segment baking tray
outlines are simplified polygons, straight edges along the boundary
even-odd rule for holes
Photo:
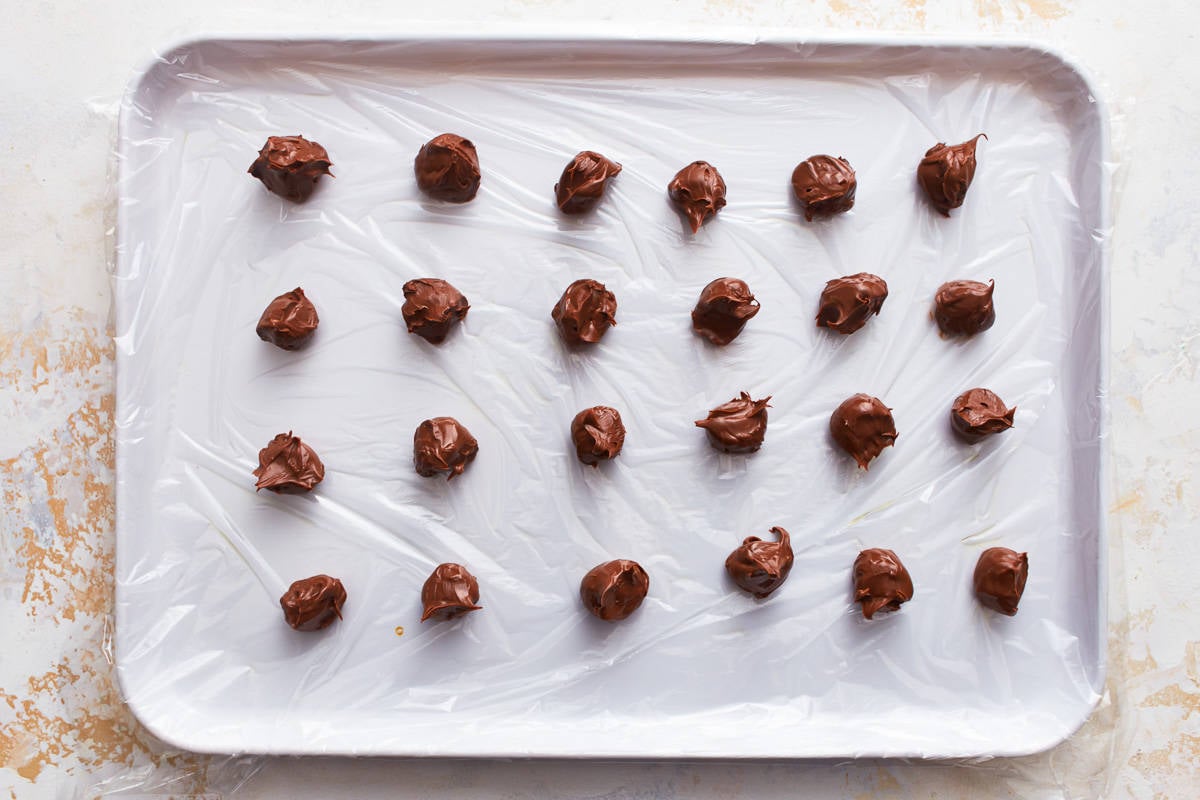
[[[1078,728],[1103,685],[1107,147],[1104,111],[1079,71],[1053,52],[1024,44],[820,40],[430,39],[192,40],[169,49],[134,78],[121,114],[116,319],[117,360],[117,663],[125,698],[158,737],[196,751],[409,755],[741,758],[1012,755],[1047,749]],[[245,171],[266,136],[299,132],[329,148],[335,173],[304,206],[267,194]],[[422,142],[446,130],[475,141],[485,177],[477,199],[461,207],[426,201],[415,188],[410,161]],[[826,421],[838,401],[864,390],[894,407],[900,439],[864,473],[831,448]],[[577,277],[599,278],[618,296],[618,325],[596,349],[573,353],[559,345],[548,314],[561,289]],[[788,584],[763,603],[731,588],[722,561],[742,538],[775,525],[791,529],[797,562]],[[806,224],[790,201],[789,173],[814,152],[846,156],[859,173],[857,206],[839,219]],[[967,204],[946,220],[919,198],[913,172],[926,147],[985,133]],[[897,614],[865,623],[850,600],[850,562],[866,546],[894,548],[913,573],[917,596]],[[638,559],[652,575],[649,599],[631,620],[610,626],[583,614],[576,592],[582,573],[615,556]],[[464,327],[439,348],[404,333],[399,314],[404,280],[429,275],[450,279],[473,303]],[[309,497],[255,494],[251,474],[258,448],[286,429],[305,437],[327,463],[327,480]],[[715,349],[689,332],[689,312],[701,287],[721,274],[747,279],[763,309],[732,346]],[[812,325],[817,296],[826,279],[865,270],[884,275],[892,291],[880,317],[844,339]],[[742,390],[773,396],[767,445],[751,458],[716,454],[691,422]],[[480,458],[452,483],[414,475],[409,442],[418,421],[442,413],[460,418],[480,440]],[[951,278],[996,279],[997,325],[968,343],[940,340],[928,314],[935,287]],[[968,586],[978,552],[996,544],[1030,552],[1031,574],[1019,615],[1010,619],[979,608]],[[349,592],[344,621],[317,636],[285,627],[277,599],[291,580],[323,571],[341,577]],[[597,213],[571,220],[555,212],[551,188],[571,155],[592,147],[625,164]],[[711,160],[729,183],[729,207],[694,237],[667,203],[665,184],[692,159]],[[418,623],[420,583],[439,561],[462,561],[480,578],[484,610],[451,624]],[[310,350],[287,354],[257,340],[253,325],[269,299],[300,284],[317,303],[322,325]],[[949,401],[981,384],[1018,406],[1015,430],[975,448],[958,445],[947,428]],[[620,408],[630,432],[622,455],[597,471],[575,462],[566,429],[575,411],[598,402]]]

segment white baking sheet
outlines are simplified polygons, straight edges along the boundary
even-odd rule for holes
[[[1054,745],[1084,721],[1103,683],[1103,523],[1105,136],[1102,113],[1081,75],[1050,53],[1018,46],[585,41],[205,41],[175,47],[135,80],[123,111],[119,151],[117,657],[126,700],[156,735],[193,750],[358,754],[643,757],[975,756],[1026,753]],[[245,170],[267,135],[301,133],[327,147],[337,176],[299,207],[268,194]],[[410,161],[422,142],[447,130],[475,141],[484,173],[478,199],[462,206],[427,201],[416,190]],[[901,437],[865,474],[830,445],[826,421],[840,400],[864,390],[892,405]],[[945,220],[919,198],[913,172],[926,147],[987,132],[967,204]],[[619,324],[596,349],[570,353],[559,343],[548,315],[563,287],[580,276],[600,279],[617,295]],[[765,603],[733,589],[722,569],[728,551],[775,524],[792,531],[797,561],[788,583]],[[792,167],[814,152],[848,157],[859,175],[853,212],[807,225],[789,199]],[[868,546],[894,548],[914,575],[915,598],[898,613],[865,623],[851,601],[850,563]],[[652,576],[649,599],[628,622],[604,625],[581,611],[577,582],[596,562],[636,558]],[[763,309],[731,347],[715,349],[689,331],[689,312],[702,286],[723,274],[747,279]],[[473,304],[464,326],[439,348],[403,332],[401,284],[422,275],[450,279]],[[314,445],[328,476],[310,497],[255,494],[251,473],[259,447],[287,429]],[[813,326],[817,297],[826,279],[861,270],[884,275],[891,292],[880,316],[849,338]],[[996,279],[996,327],[967,343],[940,340],[927,312],[937,285],[950,278]],[[424,417],[456,416],[480,439],[480,457],[459,481],[421,479],[411,468],[411,432]],[[749,458],[718,455],[692,421],[743,390],[773,397],[766,447]],[[977,554],[993,544],[1030,552],[1031,574],[1020,613],[1011,620],[978,607],[969,588]],[[316,636],[285,627],[277,599],[292,580],[322,571],[342,578],[349,594],[344,621]],[[596,149],[625,165],[596,214],[570,219],[556,213],[551,190],[564,164],[580,149]],[[462,561],[480,578],[483,610],[453,624],[419,624],[421,582],[439,561]],[[665,186],[679,166],[709,159],[727,180],[729,206],[694,237],[667,202]],[[973,448],[951,438],[946,411],[958,392],[982,384],[1019,407],[1015,430]],[[253,326],[271,297],[302,285],[322,316],[315,345],[297,354],[258,341]],[[571,416],[593,403],[618,407],[630,432],[620,458],[596,471],[577,463],[568,443]]]

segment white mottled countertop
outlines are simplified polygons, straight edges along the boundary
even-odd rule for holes
[[[561,25],[564,31],[590,30],[597,20],[718,35],[729,28],[858,33],[882,31],[1033,39],[1059,47],[1091,70],[1112,111],[1115,171],[1112,289],[1110,583],[1108,692],[1092,719],[1071,740],[1043,755],[962,765],[878,761],[836,764],[602,764],[564,761],[527,763],[207,757],[172,751],[144,732],[120,701],[111,660],[113,541],[113,347],[109,333],[113,145],[118,98],[132,69],[170,39],[205,31],[259,33],[410,30],[415,24],[446,23],[446,7],[406,2],[300,0],[255,8],[227,0],[210,2],[8,3],[1,4],[0,67],[5,89],[0,99],[0,298],[0,403],[7,421],[0,429],[0,484],[5,506],[0,543],[0,621],[7,636],[0,654],[0,787],[16,798],[125,796],[156,797],[694,798],[828,797],[833,798],[1181,798],[1195,796],[1200,780],[1200,634],[1192,623],[1200,583],[1192,554],[1199,515],[1200,426],[1193,419],[1200,349],[1200,282],[1193,229],[1200,210],[1200,169],[1191,154],[1200,117],[1200,56],[1194,48],[1200,9],[1160,1],[1134,6],[1112,0],[818,0],[814,2],[619,0],[605,4],[550,0],[465,0],[453,13],[467,31],[485,31],[493,24]]]

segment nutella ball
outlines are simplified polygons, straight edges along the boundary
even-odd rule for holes
[[[434,278],[408,280],[403,287],[405,301],[401,310],[408,332],[417,335],[434,344],[441,343],[455,325],[466,317],[470,306],[466,298],[449,282]]]
[[[414,169],[419,189],[432,198],[457,203],[468,202],[474,198],[480,185],[481,176],[476,149],[471,141],[455,134],[445,133],[434,138],[422,146],[414,160]]]
[[[789,533],[781,527],[774,527],[769,530],[779,538],[774,542],[765,541],[755,536],[748,537],[726,558],[725,567],[732,580],[742,589],[761,599],[767,597],[785,582],[793,566],[794,556],[790,543]]]
[[[601,461],[611,460],[621,452],[626,433],[620,414],[616,409],[604,406],[597,406],[580,411],[574,418],[571,425],[571,436],[578,458],[582,463],[597,467]]]
[[[913,599],[913,585],[910,575],[895,553],[887,549],[872,548],[860,552],[854,563],[854,600],[861,604],[862,614],[867,620],[880,611],[898,611],[902,603]]]
[[[952,406],[950,418],[953,429],[964,440],[973,443],[993,434],[1001,433],[1013,427],[1014,418],[1016,407],[1007,408],[1002,400],[995,393],[983,388],[974,388],[963,393],[956,398]]]
[[[591,210],[604,195],[607,182],[621,171],[622,165],[594,151],[582,151],[576,155],[564,169],[559,181],[554,187],[557,205],[564,214],[579,214]]]
[[[760,449],[765,437],[770,396],[759,400],[752,400],[748,393],[741,391],[740,396],[710,411],[706,419],[695,421],[696,426],[705,429],[711,445],[717,450],[727,453],[740,454],[753,453]]]
[[[870,461],[880,454],[886,447],[893,446],[898,435],[891,410],[877,398],[859,392],[844,401],[834,411],[830,420],[831,435],[836,444],[853,458],[862,469],[868,469]]]
[[[310,491],[323,480],[325,472],[324,466],[314,450],[290,432],[276,435],[269,444],[259,452],[259,466],[252,473],[257,478],[256,490],[267,489],[276,493],[299,494]]]
[[[591,344],[599,342],[609,328],[616,325],[615,315],[617,307],[615,296],[600,282],[588,278],[575,281],[568,286],[553,309],[551,316],[563,339],[570,345]]]
[[[987,283],[967,280],[957,280],[942,284],[936,292],[933,315],[942,334],[946,336],[971,336],[991,328],[996,320],[993,302],[994,280]]]
[[[878,276],[868,273],[859,273],[828,281],[820,297],[816,326],[828,328],[844,335],[853,333],[861,329],[872,315],[878,315],[888,294],[887,283]]]
[[[759,312],[760,306],[745,281],[733,278],[718,278],[705,286],[692,313],[693,329],[716,345],[727,345],[738,336],[747,322]]]
[[[1015,615],[1027,581],[1028,573],[1028,559],[1026,553],[1018,553],[1010,549],[1001,547],[994,547],[986,550],[981,554],[974,572],[973,581],[974,590],[981,603],[988,607],[1010,616]]]
[[[918,167],[917,178],[934,208],[948,218],[950,210],[960,207],[963,203],[976,171],[976,148],[978,137],[986,138],[985,134],[981,134],[961,144],[949,146],[940,142],[928,150]]]
[[[315,189],[318,179],[323,175],[332,175],[329,169],[331,165],[327,151],[318,143],[309,141],[301,136],[270,136],[248,170],[249,174],[260,180],[267,189],[277,195],[296,202],[302,202],[308,199]]]
[[[478,442],[464,426],[452,417],[437,417],[421,422],[414,434],[414,452],[413,459],[416,472],[423,477],[430,477],[445,473],[448,480],[462,474],[478,453]]]
[[[668,185],[668,193],[672,202],[687,218],[694,234],[710,218],[714,217],[726,204],[726,184],[715,167],[705,161],[695,161],[679,171]]]
[[[347,598],[347,594],[341,580],[322,574],[293,582],[280,600],[287,624],[297,631],[316,631],[326,628],[336,620],[341,619],[341,610]]]
[[[846,159],[824,155],[815,155],[802,162],[795,168],[791,179],[795,196],[804,210],[806,220],[811,221],[816,217],[827,217],[850,210],[854,204],[857,185],[855,172]]]
[[[585,575],[580,585],[580,597],[586,609],[599,619],[612,622],[625,619],[638,609],[648,592],[649,578],[644,569],[633,560],[619,559],[598,565]]]
[[[263,312],[256,327],[256,334],[263,340],[286,350],[296,350],[307,343],[319,325],[319,319],[315,307],[300,287],[276,297]]]
[[[443,563],[436,567],[422,587],[421,598],[424,608],[421,621],[454,619],[481,608],[478,604],[480,593],[477,579],[462,565],[454,563]]]

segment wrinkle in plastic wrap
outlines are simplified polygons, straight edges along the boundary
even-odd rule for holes
[[[194,750],[236,752],[654,757],[971,756],[1029,753],[1056,744],[1085,720],[1103,685],[1102,429],[1105,343],[1103,122],[1084,81],[1055,57],[1033,49],[774,44],[204,42],[181,46],[136,81],[122,113],[118,265],[118,667],[127,702],[156,735]],[[267,136],[299,133],[327,147],[334,172],[302,206],[269,195],[245,170]],[[427,201],[416,189],[410,160],[424,141],[449,130],[477,144],[484,182],[471,204]],[[854,392],[877,395],[893,408],[900,438],[863,473],[828,441],[828,415]],[[724,557],[743,540],[779,524],[791,532],[797,560],[788,582],[765,602],[735,590],[723,572]],[[935,141],[960,142],[985,131],[967,203],[946,220],[924,203],[914,180],[916,163]],[[635,558],[650,572],[651,592],[637,614],[617,626],[594,620],[579,606],[578,581],[591,566],[613,558]],[[893,548],[912,572],[916,596],[900,612],[866,623],[851,602],[850,565],[861,548]],[[787,183],[795,163],[817,152],[846,157],[859,173],[853,212],[806,224]],[[817,296],[827,279],[863,270],[884,276],[891,291],[880,316],[849,338],[814,327]],[[618,326],[583,352],[562,346],[548,316],[565,285],[587,276],[616,293]],[[717,349],[691,332],[689,312],[703,286],[720,275],[746,279],[763,308],[732,345]],[[447,278],[472,302],[466,322],[440,347],[404,333],[402,283],[417,276]],[[692,422],[741,391],[773,398],[765,448],[749,457],[717,454]],[[455,416],[480,440],[479,458],[454,482],[417,477],[411,465],[412,431],[423,418]],[[257,450],[288,429],[313,446],[327,467],[326,480],[308,497],[254,492]],[[942,281],[995,279],[996,326],[967,342],[940,339],[928,309]],[[1030,579],[1017,617],[1002,617],[976,604],[969,582],[979,552],[997,544],[1030,553]],[[286,627],[277,600],[292,580],[318,573],[339,576],[349,592],[342,622],[313,636]],[[728,183],[728,206],[695,236],[666,200],[666,184],[678,168],[697,158],[713,162]],[[591,148],[625,165],[594,214],[566,218],[554,208],[553,186],[566,162]],[[480,580],[482,610],[450,624],[419,623],[421,582],[440,561],[463,562]],[[270,299],[301,285],[322,318],[311,347],[287,353],[257,340],[254,323]],[[1018,408],[1015,429],[976,447],[959,444],[946,421],[955,395],[984,385]],[[577,463],[568,438],[573,414],[597,403],[619,408],[629,432],[621,456],[597,470]]]

